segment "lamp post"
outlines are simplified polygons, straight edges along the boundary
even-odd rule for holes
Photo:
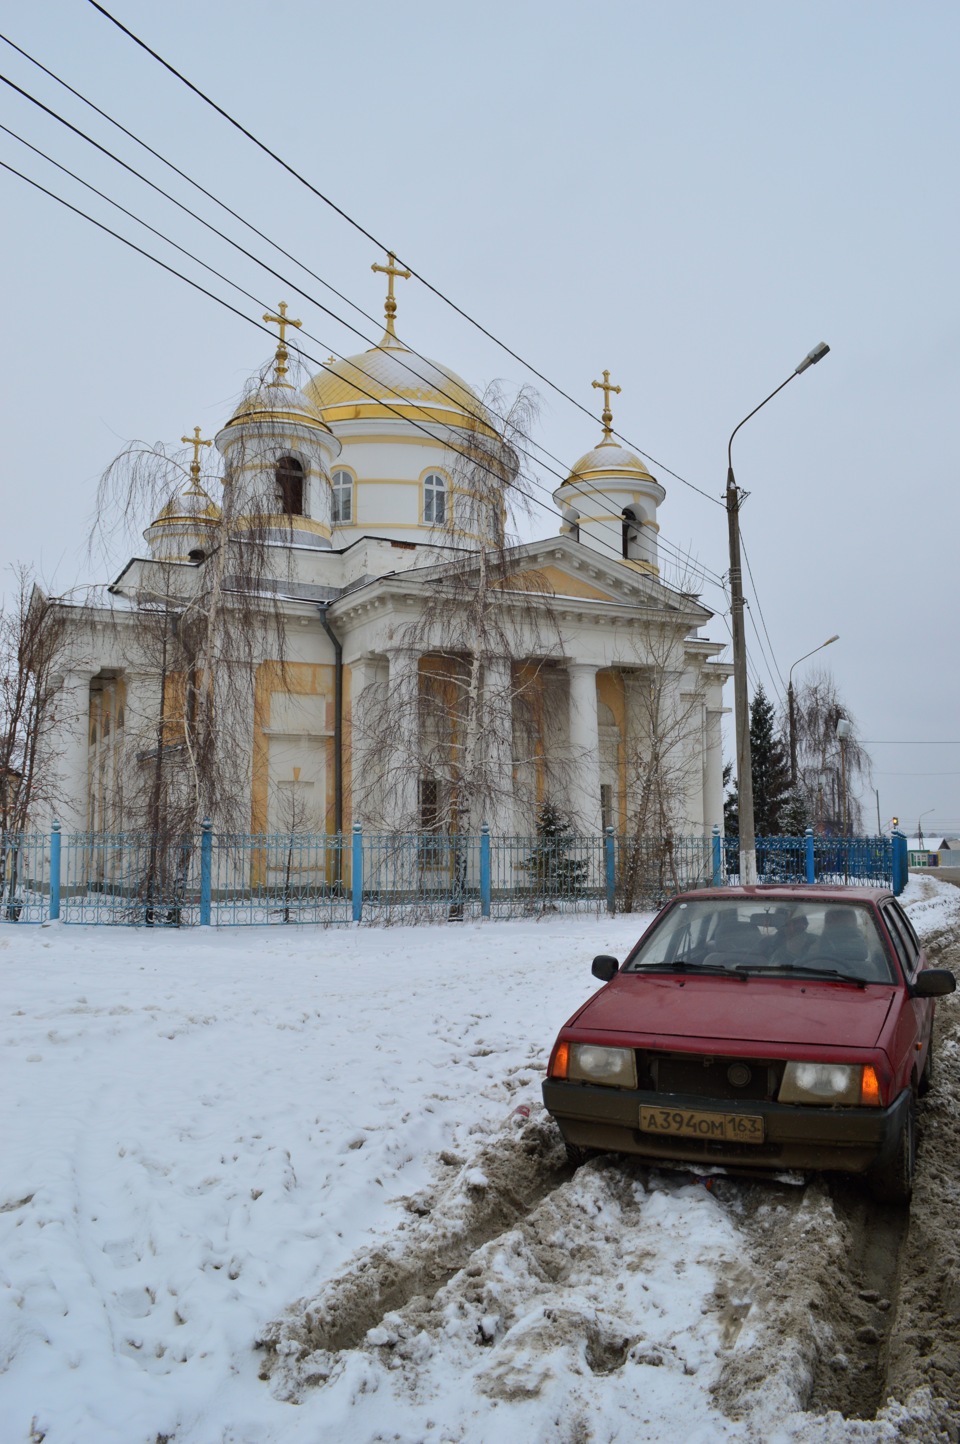
[[[821,342],[803,360],[791,375],[746,416],[732,431],[728,444],[728,467],[725,500],[728,522],[736,735],[739,832],[740,876],[742,885],[754,885],[757,881],[752,772],[747,691],[746,656],[739,523],[740,493],[736,483],[732,463],[732,441],[741,427],[798,375],[821,360],[829,352],[829,345]]]
[[[845,760],[846,743],[851,734],[852,729],[849,721],[845,718],[839,718],[836,727],[836,734],[839,741],[841,762],[841,836],[846,837],[848,832],[847,823],[847,798]]]
[[[921,813],[918,822],[918,850],[922,851],[923,849],[922,817],[928,815],[937,809],[933,807]]]
[[[839,640],[839,634],[834,634],[823,643],[806,654],[791,665],[788,675],[788,714],[791,781],[791,788],[795,788],[797,781],[797,758],[795,716],[795,696],[792,684],[792,673],[795,667],[820,650]]]

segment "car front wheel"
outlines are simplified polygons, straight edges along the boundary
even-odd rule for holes
[[[899,1134],[894,1148],[886,1160],[874,1168],[869,1175],[870,1188],[875,1197],[884,1201],[902,1203],[909,1201],[913,1189],[916,1159],[916,1098],[911,1090],[903,1115]]]

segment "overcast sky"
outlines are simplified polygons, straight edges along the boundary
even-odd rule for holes
[[[873,756],[882,824],[896,813],[907,831],[960,832],[960,677],[954,651],[958,522],[958,6],[951,3],[609,3],[363,4],[235,0],[112,0],[111,12],[371,233],[557,387],[599,415],[591,380],[612,371],[616,429],[646,454],[668,494],[660,513],[664,551],[693,554],[716,639],[728,639],[721,578],[728,566],[723,494],[729,432],[822,339],[832,353],[779,394],[736,438],[733,463],[743,488],[751,676],[782,700],[791,663],[837,631],[842,639],[823,654]],[[84,554],[99,473],[130,438],[175,443],[198,423],[211,436],[271,344],[256,328],[2,170],[5,457],[0,562],[30,561],[52,591],[115,574],[131,547],[119,545],[111,563]],[[221,199],[366,312],[383,314],[373,243],[251,144],[84,0],[5,7],[3,33]],[[279,278],[213,236],[4,84],[0,122],[103,190],[256,297],[244,298],[0,131],[0,157],[258,319],[283,298],[313,336],[303,347],[315,359],[367,347],[320,302],[377,340],[378,331],[306,272],[234,221],[4,44],[0,72],[204,215],[284,276]],[[600,436],[597,424],[416,281],[398,285],[400,334],[481,388],[494,378],[539,389],[542,494]],[[528,534],[553,533],[557,519],[541,510]],[[877,823],[874,793],[864,796],[866,820]]]

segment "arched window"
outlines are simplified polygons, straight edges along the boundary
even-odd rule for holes
[[[642,523],[642,518],[638,510],[632,506],[627,506],[622,513],[622,558],[631,560],[639,555],[640,529]]]
[[[339,470],[333,473],[332,477],[333,497],[332,520],[334,524],[347,524],[353,522],[353,489],[354,479],[350,472]]]
[[[445,478],[440,473],[430,473],[424,478],[423,487],[423,520],[426,525],[443,525],[446,519],[446,494],[447,486]]]
[[[277,463],[275,473],[279,506],[284,515],[304,515],[304,476],[302,464],[293,457],[283,456]]]

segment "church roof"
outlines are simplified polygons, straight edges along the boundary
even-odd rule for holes
[[[181,492],[175,493],[162,508],[151,526],[184,522],[217,522],[220,517],[220,509],[208,494],[200,486],[196,479],[192,478],[187,488]]]
[[[263,381],[242,400],[227,423],[227,427],[253,421],[287,421],[323,430],[328,430],[316,407],[303,392],[288,382],[280,380],[275,376],[269,381]]]
[[[464,379],[443,364],[412,352],[395,336],[387,332],[378,347],[337,361],[332,361],[304,387],[305,396],[320,412],[326,422],[370,417],[389,418],[398,416],[415,421],[445,421],[452,425],[475,427],[478,422],[489,425],[489,419],[480,399]]]
[[[572,468],[568,480],[582,480],[597,476],[614,474],[638,478],[650,482],[654,479],[642,460],[632,452],[622,447],[612,440],[604,440],[578,460]]]

